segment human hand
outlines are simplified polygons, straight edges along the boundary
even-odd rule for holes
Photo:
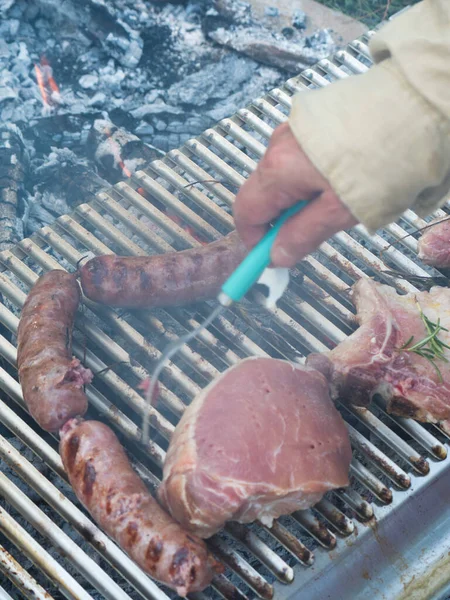
[[[271,258],[273,267],[292,267],[298,262],[337,232],[354,226],[358,222],[333,190],[328,182],[313,165],[300,146],[286,123],[281,125],[274,131],[266,152],[255,171],[244,184],[237,195],[234,207],[234,217],[237,231],[243,242],[251,249],[266,233],[270,223],[285,210],[301,200],[311,201],[299,214],[292,216],[281,229],[272,248]]]

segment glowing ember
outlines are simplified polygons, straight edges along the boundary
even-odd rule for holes
[[[154,198],[152,198],[152,203],[156,206],[171,220],[183,229],[202,245],[207,245],[209,242],[203,238],[200,234],[197,233],[193,227],[185,222],[181,217],[174,213],[173,213],[161,203],[160,203]],[[145,198],[150,199],[149,195],[144,188],[140,187],[136,189],[136,192]]]
[[[132,175],[131,171],[127,168],[123,161],[121,160],[119,163],[120,168],[121,168],[123,173],[126,177],[130,178]]]
[[[185,222],[182,218],[166,209],[166,216],[183,229],[202,245],[207,245],[208,243],[201,235],[197,233],[193,227]]]
[[[42,72],[40,68],[36,63],[34,66],[36,75],[36,79],[38,84],[42,99],[44,107],[49,106],[47,94],[44,82],[44,78]]]
[[[34,63],[34,68],[36,76],[36,80],[38,85],[42,100],[44,112],[47,112],[53,108],[55,104],[61,104],[61,97],[58,85],[53,77],[52,69],[49,63],[45,57],[42,57],[39,64]]]
[[[120,168],[125,177],[132,178],[132,173],[125,164],[121,156],[120,151],[120,147],[118,143],[113,139],[111,131],[106,128],[105,133],[109,139],[109,144],[110,142],[112,148],[112,152],[117,164]]]
[[[59,88],[54,78],[53,79],[53,74],[52,69],[48,61],[45,57],[41,57],[41,64],[44,70],[45,70],[47,83],[53,93],[57,95],[58,99],[60,98],[60,93]]]

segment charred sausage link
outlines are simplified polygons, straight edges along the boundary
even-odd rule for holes
[[[61,430],[60,454],[71,484],[78,498],[102,529],[115,540],[126,553],[149,575],[173,589],[182,597],[190,592],[202,590],[210,583],[215,572],[220,571],[220,566],[209,553],[203,541],[187,533],[165,512],[151,495],[142,481],[134,471],[119,441],[111,429],[101,422],[72,419]]]
[[[61,270],[53,270],[40,277],[31,290],[23,307],[18,329],[18,372],[25,402],[32,416],[44,430],[57,432],[70,418],[83,415],[87,409],[87,398],[82,389],[85,383],[89,383],[93,377],[91,371],[83,367],[78,360],[72,357],[72,332],[75,315],[80,299],[81,293],[75,276]]]
[[[220,240],[199,248],[147,257],[125,257],[110,255],[96,257],[90,260],[81,267],[79,272],[81,285],[84,293],[91,300],[114,307],[133,308],[143,308],[179,306],[216,297],[223,283],[245,257],[247,251],[234,231]]]

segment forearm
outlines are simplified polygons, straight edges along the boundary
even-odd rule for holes
[[[446,0],[426,0],[384,28],[373,40],[371,48],[375,60],[379,63],[365,74],[351,77],[319,90],[303,92],[294,99],[290,120],[290,126],[297,140],[315,165],[355,216],[372,231],[394,220],[409,206],[421,214],[427,214],[441,204],[450,188],[450,40],[450,3]]]

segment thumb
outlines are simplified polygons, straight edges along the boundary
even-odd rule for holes
[[[359,223],[332,190],[326,190],[316,199],[312,201],[299,213],[290,218],[280,230],[272,248],[271,256],[273,267],[292,267],[306,256],[339,231],[349,228]]]

